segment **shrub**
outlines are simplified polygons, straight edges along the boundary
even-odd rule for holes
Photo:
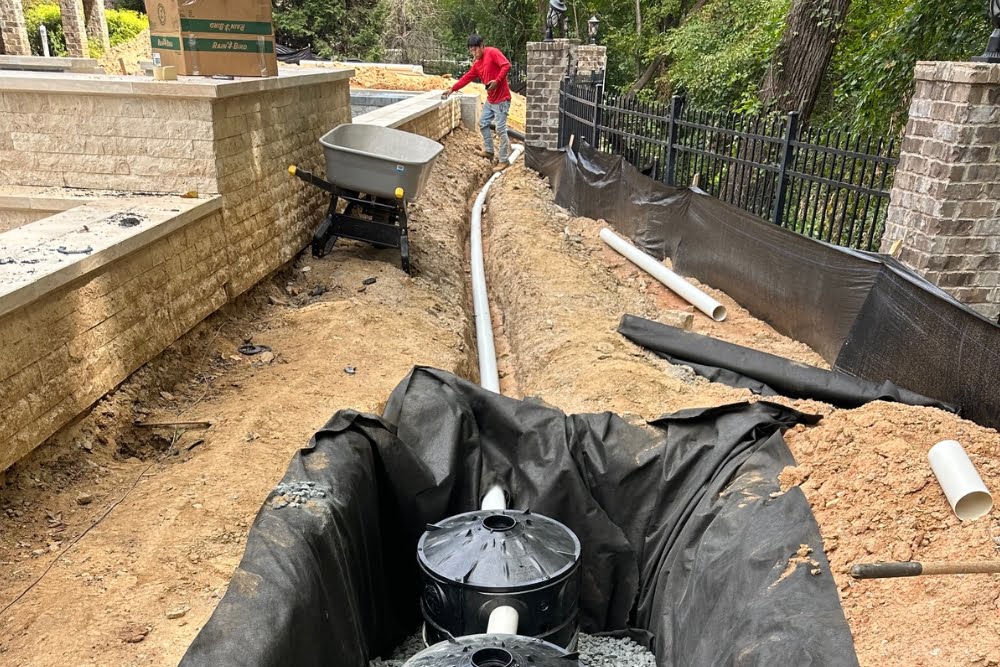
[[[132,39],[144,31],[149,29],[149,20],[146,15],[129,9],[110,9],[105,11],[108,26],[110,42],[112,47]]]
[[[65,39],[62,28],[60,7],[55,4],[38,4],[26,9],[25,14],[25,21],[32,53],[36,55],[44,55],[39,30],[40,25],[45,25],[48,35],[50,54],[54,56],[64,56],[68,55],[66,50]]]
[[[56,4],[38,3],[25,9],[25,18],[32,54],[43,55],[39,26],[44,24],[48,32],[50,52],[52,56],[68,56],[62,27],[60,7]],[[110,45],[114,46],[130,40],[149,28],[148,16],[129,9],[111,9],[105,11],[108,26]],[[103,54],[102,44],[91,39],[88,43],[88,56],[96,58]]]

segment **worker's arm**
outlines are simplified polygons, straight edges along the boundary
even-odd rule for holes
[[[451,92],[456,92],[470,83],[471,83],[474,78],[479,77],[479,61],[475,61],[472,65],[468,72],[467,72],[451,87]]]

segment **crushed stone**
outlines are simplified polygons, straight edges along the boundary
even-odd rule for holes
[[[329,489],[313,482],[290,482],[286,483],[279,483],[274,490],[275,494],[270,501],[271,506],[276,509],[281,509],[285,507],[300,507],[310,500],[326,498]]]
[[[652,653],[630,638],[618,638],[597,636],[580,633],[578,641],[578,649],[581,667],[656,667],[655,658]],[[392,652],[388,658],[375,658],[369,662],[369,667],[403,667],[408,660],[421,651],[424,647],[420,631],[408,638]]]

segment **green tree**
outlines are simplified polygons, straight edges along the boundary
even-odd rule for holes
[[[377,59],[382,55],[381,26],[384,19],[384,6],[377,0],[273,0],[273,17],[277,42],[296,48],[312,48],[317,54],[326,57]]]

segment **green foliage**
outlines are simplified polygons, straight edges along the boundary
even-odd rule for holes
[[[39,32],[39,27],[44,24],[47,30],[50,54],[54,56],[64,57],[68,55],[65,43],[65,39],[62,28],[60,7],[55,4],[37,4],[25,9],[25,21],[32,53],[36,55],[43,55],[43,49]]]
[[[112,47],[132,39],[144,31],[149,29],[149,20],[147,16],[138,12],[126,9],[110,9],[105,12],[108,25],[110,43]]]
[[[378,60],[382,53],[380,27],[384,19],[385,7],[376,0],[273,0],[273,14],[277,42],[296,48],[310,47],[322,57],[354,58]]]
[[[542,32],[542,20],[536,0],[440,0],[437,19],[439,40],[446,48],[459,52],[465,51],[468,36],[474,33],[482,35],[487,44],[499,48],[509,59],[524,62],[527,42],[540,39]]]
[[[759,89],[772,55],[780,40],[790,0],[711,0],[701,10],[690,17],[678,28],[666,35],[652,49],[664,51],[670,60],[670,67],[659,82],[662,92],[684,91],[690,102],[696,106],[735,111],[753,111],[759,107]]]
[[[985,17],[985,4],[979,0],[855,0],[848,15],[844,36],[836,51],[827,76],[826,100],[820,99],[819,120],[849,126],[853,129],[881,132],[900,129],[905,124],[913,83],[913,71],[917,60],[965,60],[984,51],[990,29]]]
[[[61,20],[61,11],[59,5],[47,3],[39,3],[25,9],[25,18],[32,54],[43,55],[39,26],[44,24],[48,32],[50,55],[64,57],[68,55]],[[115,46],[133,38],[149,27],[148,17],[135,11],[110,9],[104,11],[108,26],[110,45]],[[95,40],[88,40],[88,57],[99,58],[103,53],[103,45]]]
[[[118,10],[130,10],[141,14],[145,14],[144,0],[116,0],[114,3],[114,8]]]

